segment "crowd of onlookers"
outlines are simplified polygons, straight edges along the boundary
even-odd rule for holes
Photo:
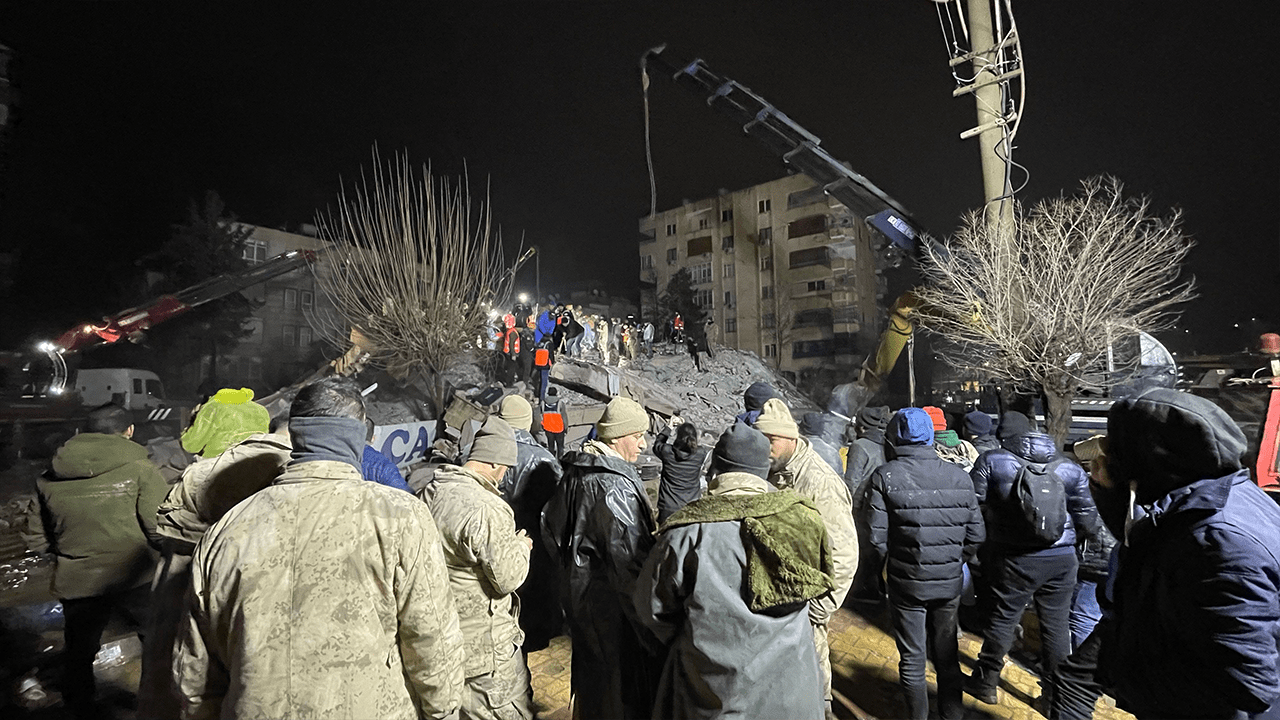
[[[828,623],[846,600],[870,613],[884,607],[900,654],[899,677],[908,717],[929,717],[928,660],[937,672],[936,715],[962,717],[964,692],[985,703],[998,702],[1001,673],[1026,607],[1039,616],[1041,712],[1052,718],[1088,717],[1104,691],[1139,717],[1263,717],[1279,711],[1280,509],[1248,477],[1245,436],[1220,408],[1188,394],[1158,389],[1114,404],[1105,435],[1063,450],[1024,413],[948,415],[937,408],[864,407],[853,419],[815,412],[799,419],[765,382],[747,389],[743,411],[722,430],[654,416],[632,399],[614,396],[580,446],[564,449],[565,427],[533,436],[534,402],[542,404],[543,431],[555,395],[544,374],[529,397],[513,392],[459,439],[456,455],[405,476],[373,447],[360,387],[333,376],[303,387],[275,427],[249,391],[222,390],[201,407],[183,445],[200,457],[169,486],[131,438],[130,415],[112,406],[91,413],[90,428],[63,445],[39,486],[41,520],[57,558],[53,587],[66,616],[64,700],[79,717],[96,716],[92,661],[108,618],[118,610],[139,626],[144,646],[138,717],[532,718],[528,656],[568,628],[575,718],[694,717],[824,718],[833,713]],[[539,317],[504,319],[503,356],[532,323],[534,348],[569,352],[590,326],[608,325],[558,308]],[[663,465],[655,504],[636,465],[656,428],[654,453]],[[957,635],[961,626],[983,636],[982,650],[968,678],[960,670]],[[652,326],[630,328],[638,344],[652,339]]]

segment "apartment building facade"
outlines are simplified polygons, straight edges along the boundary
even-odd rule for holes
[[[873,231],[804,175],[795,175],[696,201],[639,220],[642,313],[656,321],[656,300],[676,271],[685,267],[692,275],[696,301],[714,320],[713,340],[730,347],[755,352],[792,378],[801,381],[822,371],[852,369],[873,349],[882,320],[886,286],[873,253]]]

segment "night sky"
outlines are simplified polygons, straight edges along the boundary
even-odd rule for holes
[[[333,201],[340,182],[369,164],[373,144],[449,175],[468,169],[476,193],[490,187],[494,215],[512,249],[519,239],[542,246],[542,287],[549,292],[572,280],[600,278],[626,294],[635,293],[637,220],[649,207],[638,60],[645,48],[666,42],[671,59],[704,58],[711,69],[751,88],[822,139],[824,146],[899,200],[935,235],[947,235],[982,198],[978,147],[957,135],[977,123],[972,98],[951,98],[954,85],[934,5],[926,0],[834,3],[572,3],[344,4],[340,10],[278,4],[0,3],[0,41],[17,53],[18,124],[11,129],[0,210],[0,246],[21,250],[16,284],[6,305],[5,344],[121,309],[114,304],[136,258],[156,248],[185,216],[188,201],[214,189],[244,222],[295,228]],[[1014,1],[1028,77],[1026,103],[1015,159],[1030,170],[1023,203],[1073,190],[1084,176],[1110,172],[1163,209],[1180,206],[1197,244],[1188,269],[1197,276],[1201,298],[1187,308],[1181,333],[1164,337],[1173,350],[1233,350],[1245,340],[1231,325],[1258,317],[1280,331],[1276,302],[1280,264],[1277,60],[1271,48],[1280,15],[1274,2]],[[683,88],[656,76],[650,98],[659,209],[777,178],[784,166]],[[532,267],[520,275],[522,289],[533,290]]]

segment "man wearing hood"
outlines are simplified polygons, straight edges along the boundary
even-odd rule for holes
[[[565,477],[544,511],[542,525],[547,546],[556,552],[562,585],[561,594],[572,641],[571,687],[578,716],[584,720],[650,718],[658,667],[657,644],[639,623],[632,599],[637,577],[654,541],[654,512],[634,464],[644,446],[650,420],[643,406],[629,398],[613,397],[596,425],[596,439],[587,441],[580,452],[568,452],[561,458]]]
[[[964,563],[974,555],[985,537],[984,525],[968,474],[952,463],[940,459],[934,449],[934,427],[931,419],[922,409],[906,408],[894,415],[886,430],[893,458],[872,473],[868,493],[871,512],[871,543],[887,561],[888,591],[894,635],[900,656],[899,673],[909,718],[924,720],[928,717],[926,670],[926,647],[931,649],[938,682],[938,715],[945,720],[956,720],[963,715],[962,688],[963,676],[958,661],[957,618]]]
[[[1119,706],[1141,718],[1217,718],[1276,717],[1280,708],[1280,560],[1280,509],[1251,479],[1241,460],[1247,445],[1244,434],[1221,408],[1202,398],[1164,388],[1117,402],[1108,413],[1106,463],[1111,489],[1096,488],[1105,521],[1122,541],[1114,584],[1114,634],[1104,637],[1099,664]]]
[[[973,410],[964,416],[963,427],[963,437],[972,444],[979,454],[992,450],[1000,449],[999,441],[993,436],[993,423],[989,414],[977,410]]]
[[[807,613],[807,601],[832,590],[830,559],[822,521],[810,502],[787,490],[774,492],[765,479],[769,469],[769,442],[760,432],[736,422],[720,439],[712,454],[708,494],[677,511],[666,523],[638,581],[634,599],[639,619],[669,646],[652,716],[662,718],[750,717],[819,720],[823,717],[820,672]]]
[[[746,424],[750,426],[754,424],[767,400],[779,397],[777,392],[769,383],[758,381],[751,384],[744,393],[744,412],[736,416],[735,420]]]
[[[810,601],[810,619],[814,627],[814,641],[823,670],[825,698],[829,706],[831,699],[831,670],[827,628],[830,616],[842,603],[851,586],[858,563],[858,537],[853,521],[852,504],[848,489],[840,478],[818,455],[807,440],[802,437],[790,411],[782,400],[773,398],[765,402],[754,426],[770,440],[770,483],[781,489],[792,489],[799,495],[813,502],[822,518],[830,539],[833,562],[834,591]]]
[[[867,406],[858,411],[856,426],[858,437],[848,448],[847,464],[843,478],[851,497],[852,511],[859,540],[858,563],[852,590],[856,602],[879,604],[884,601],[885,594],[881,574],[883,559],[869,543],[869,511],[866,505],[866,491],[872,472],[887,461],[885,442],[885,429],[890,418],[888,406]]]
[[[65,637],[63,696],[69,709],[78,717],[95,716],[93,663],[105,627],[112,614],[121,613],[135,630],[144,626],[149,587],[157,557],[152,545],[160,542],[156,530],[156,508],[169,490],[159,471],[147,458],[147,449],[131,441],[134,428],[129,412],[117,406],[106,406],[89,413],[88,432],[74,436],[58,449],[49,472],[37,480],[38,505],[44,533],[55,559],[51,591],[63,604]]]
[[[1070,654],[1069,612],[1078,566],[1075,550],[1077,534],[1093,537],[1098,518],[1083,468],[1058,454],[1053,438],[1035,431],[1027,416],[1011,410],[1003,416],[998,435],[1004,448],[981,455],[971,473],[975,492],[985,518],[987,539],[980,553],[983,574],[989,584],[991,612],[983,632],[984,642],[973,671],[964,691],[989,705],[997,702],[996,691],[1005,657],[1013,642],[1015,630],[1028,603],[1034,601],[1041,632],[1042,689],[1047,694],[1057,665]],[[1029,530],[1016,491],[1017,480],[1023,472],[1039,472],[1063,484],[1056,497],[1065,497],[1066,513],[1059,538],[1048,544]]]
[[[276,481],[233,507],[202,536],[194,551],[187,615],[180,628],[173,669],[183,703],[183,717],[314,717],[443,718],[457,710],[463,688],[464,647],[439,534],[426,504],[410,494],[364,480],[359,469],[365,434],[363,399],[358,386],[347,378],[327,377],[301,389],[290,407],[291,461]]]
[[[517,455],[516,464],[504,477],[500,486],[502,496],[512,508],[516,527],[534,539],[528,576],[518,591],[520,602],[519,623],[525,634],[524,648],[527,653],[547,648],[550,640],[562,632],[563,614],[559,602],[552,552],[543,541],[540,528],[542,511],[560,483],[563,469],[552,453],[537,443],[530,432],[533,420],[532,407],[526,399],[518,395],[509,395],[501,402],[499,415],[513,430]]]
[[[508,720],[533,717],[528,703],[529,673],[521,648],[524,638],[517,621],[518,605],[513,594],[528,575],[532,542],[523,530],[517,530],[512,509],[498,494],[502,478],[517,464],[517,449],[512,428],[499,417],[489,417],[478,432],[465,462],[461,466],[443,465],[419,492],[436,520],[444,548],[450,587],[459,611],[459,619],[466,646],[466,687],[462,695],[460,714],[461,720]]]

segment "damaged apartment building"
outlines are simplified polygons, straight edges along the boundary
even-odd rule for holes
[[[643,314],[657,321],[657,298],[681,267],[691,272],[696,301],[713,319],[712,340],[729,347],[755,352],[799,385],[811,387],[842,382],[873,348],[882,319],[886,284],[873,251],[873,231],[806,176],[797,174],[737,191],[722,191],[718,196],[690,202],[641,219],[639,248]]]

